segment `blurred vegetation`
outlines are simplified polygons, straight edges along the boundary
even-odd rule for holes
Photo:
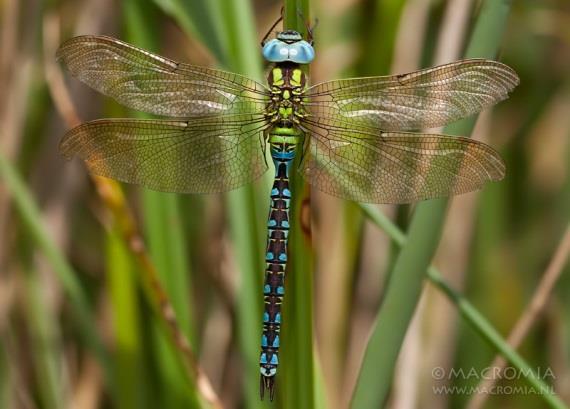
[[[0,366],[0,408],[301,408],[419,408],[517,408],[562,407],[570,401],[570,283],[567,257],[570,250],[570,3],[564,0],[502,2],[466,0],[289,0],[285,2],[261,0],[86,0],[80,1],[0,0]],[[264,81],[259,42],[285,5],[286,27],[305,30],[301,17],[320,20],[315,35],[317,57],[309,72],[313,83],[335,78],[405,72],[469,56],[495,57],[517,70],[522,82],[509,99],[481,115],[471,135],[496,147],[508,163],[506,180],[447,202],[431,201],[414,206],[360,206],[321,194],[295,182],[297,198],[292,215],[299,230],[292,239],[285,304],[286,320],[276,402],[259,402],[258,362],[262,299],[263,261],[270,175],[253,185],[220,196],[171,195],[89,178],[83,164],[63,161],[56,146],[67,128],[79,120],[136,115],[67,76],[64,87],[53,55],[60,41],[78,34],[107,34],[176,60],[227,69]],[[498,352],[508,358],[506,377],[498,380],[496,393],[474,393],[467,388],[439,393],[437,387],[476,387]],[[516,348],[505,342],[521,320],[530,322]],[[539,394],[548,385],[556,394]]]

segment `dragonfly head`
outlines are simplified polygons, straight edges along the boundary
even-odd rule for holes
[[[313,46],[308,42],[304,40],[299,32],[290,30],[277,33],[276,38],[269,41],[263,45],[263,57],[270,62],[283,62],[288,61],[300,64],[309,64],[314,58],[315,54]]]

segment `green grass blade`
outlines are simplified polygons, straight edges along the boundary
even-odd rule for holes
[[[557,409],[567,409],[568,407],[553,391],[552,386],[546,384],[535,372],[532,366],[527,363],[522,356],[517,353],[504,339],[500,334],[477,309],[460,294],[447,284],[440,272],[433,267],[429,267],[427,273],[430,280],[455,304],[456,304],[461,315],[469,325],[470,325],[510,363],[520,373],[538,395],[550,408]]]
[[[437,245],[437,241],[433,237],[439,237],[444,217],[446,200],[432,200],[418,206],[411,224],[409,239],[398,256],[386,290],[379,314],[376,319],[374,330],[368,343],[363,363],[356,388],[352,408],[377,408],[382,406],[386,399],[391,385],[392,375],[398,354],[421,292],[426,268],[429,264]]]
[[[145,218],[145,229],[151,257],[156,266],[159,278],[175,312],[179,328],[188,338],[189,332],[189,290],[185,256],[184,251],[181,247],[185,241],[177,242],[177,237],[183,236],[181,221],[177,205],[179,201],[176,197],[146,190],[142,193]],[[163,404],[170,408],[182,408],[195,403],[197,399],[197,393],[192,381],[187,379],[181,365],[180,351],[174,346],[161,325],[155,321],[152,330],[155,345],[154,352],[157,358],[163,393],[161,396],[163,400]]]
[[[244,74],[259,81],[263,81],[262,74],[259,44],[255,27],[255,21],[250,0],[234,0],[230,1],[222,1],[223,7],[220,6],[222,14],[225,37],[225,43],[228,55],[228,61],[231,61],[231,66],[235,69]]]
[[[262,407],[259,397],[259,355],[260,351],[259,340],[261,336],[262,298],[262,285],[264,266],[262,261],[263,249],[263,236],[260,232],[261,219],[262,215],[256,209],[264,207],[256,201],[256,195],[253,187],[247,186],[227,194],[226,198],[229,226],[233,245],[240,274],[239,297],[237,301],[237,332],[243,363],[243,385],[247,408]]]
[[[27,319],[30,324],[30,341],[33,346],[33,360],[41,407],[48,409],[58,409],[64,407],[66,384],[67,378],[64,373],[62,363],[63,352],[57,319],[49,305],[45,305],[47,301],[38,273],[34,271],[26,274],[25,281],[26,289]]]
[[[447,206],[447,199],[436,199],[418,204],[410,226],[407,244],[403,247],[397,258],[378,314],[375,321],[374,329],[368,344],[359,377],[353,397],[353,407],[361,409],[381,407],[387,399],[397,358],[420,295],[425,273],[437,246],[440,236]],[[493,1],[488,0],[483,3],[466,53],[467,57],[483,57],[492,58],[496,55],[510,8],[510,2]],[[460,122],[445,129],[445,133],[469,135],[474,124],[474,120]]]
[[[141,320],[137,294],[138,284],[134,272],[134,268],[130,254],[125,246],[119,233],[112,231],[106,237],[106,251],[107,277],[113,313],[113,320],[115,339],[115,358],[118,387],[121,392],[117,399],[117,405],[122,408],[129,409],[143,409],[149,407],[147,400],[143,398],[143,391],[146,390],[145,383],[147,372],[145,365],[144,350],[142,343],[143,336],[140,325]]]
[[[357,66],[358,74],[363,76],[374,75],[379,75],[388,73],[394,52],[395,43],[400,16],[406,2],[405,0],[394,0],[390,1],[378,0],[373,8],[373,12],[363,18],[362,27],[362,37],[363,49],[361,61]]]
[[[145,219],[145,226],[152,258],[158,268],[163,283],[176,312],[177,321],[194,346],[193,328],[191,314],[191,306],[189,298],[190,275],[189,261],[187,255],[186,237],[182,220],[178,196],[145,190],[143,196]]]

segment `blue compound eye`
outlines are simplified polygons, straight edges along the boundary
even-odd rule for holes
[[[265,59],[270,62],[280,62],[287,61],[289,54],[287,49],[288,45],[285,43],[277,39],[272,39],[263,46],[262,54]]]
[[[304,41],[300,41],[290,45],[289,54],[290,61],[301,64],[307,64],[313,61],[315,54],[314,49],[308,42]]]
[[[265,59],[270,62],[280,62],[289,61],[300,64],[308,64],[313,60],[315,55],[313,47],[307,42],[303,40],[289,44],[277,39],[273,39],[265,44],[262,52]]]

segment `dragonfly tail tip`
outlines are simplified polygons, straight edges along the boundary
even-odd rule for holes
[[[260,380],[260,397],[262,401],[264,398],[266,388],[269,392],[269,397],[270,401],[274,401],[274,395],[275,387],[274,378],[273,376],[269,377],[267,376],[261,375]]]

